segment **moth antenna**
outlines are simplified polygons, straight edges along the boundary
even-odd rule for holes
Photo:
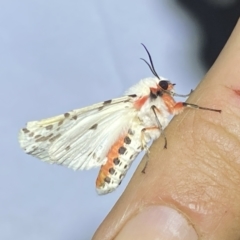
[[[150,61],[150,65],[145,59],[141,58],[140,59],[142,60],[147,64],[151,71],[154,75],[155,76],[159,79],[160,79],[160,78],[157,73],[154,67],[154,66],[151,55],[150,54],[148,50],[144,44],[142,43],[140,44],[143,46],[147,53]]]
[[[145,59],[141,58],[140,59],[142,60],[146,63],[151,71],[154,75],[154,77],[155,75],[158,79],[159,77],[156,72],[155,73],[151,66]]]

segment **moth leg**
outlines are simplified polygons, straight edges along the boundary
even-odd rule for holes
[[[146,151],[147,159],[145,163],[145,165],[142,171],[142,173],[145,173],[145,171],[147,167],[149,160],[149,154],[150,152],[148,147],[145,142],[144,137],[144,132],[148,131],[157,130],[159,131],[159,127],[154,126],[152,127],[143,128],[141,131],[141,135],[142,149],[144,149]]]
[[[172,105],[172,110],[173,114],[177,115],[178,114],[182,112],[185,108],[191,108],[205,110],[217,112],[221,113],[221,110],[209,108],[198,106],[199,105],[183,102],[177,102],[173,107]]]
[[[181,94],[173,93],[172,96],[183,97],[185,98],[190,96],[192,92],[193,94],[194,90],[192,88],[190,92],[191,93],[184,95],[185,94]]]
[[[164,130],[159,120],[156,112],[159,112],[157,113],[161,114],[160,110],[154,105],[152,106],[151,107],[155,116],[155,118],[159,131],[160,129],[161,134],[164,138],[165,144],[164,143],[164,148],[167,149],[167,140],[166,136],[164,132]]]
[[[144,137],[143,133],[146,131],[156,130],[160,131],[164,138],[165,143],[164,144],[164,148],[167,149],[167,139],[164,132],[163,128],[158,118],[157,113],[157,111],[160,115],[161,114],[160,110],[154,105],[152,105],[151,108],[152,109],[155,116],[156,124],[157,122],[157,128],[156,126],[144,128],[142,130],[142,135],[141,133],[142,138],[142,142],[144,141]],[[149,159],[149,151],[147,147],[147,158],[147,159],[144,167],[142,171],[142,173],[145,173],[145,171],[147,167]],[[146,145],[142,147],[144,148],[142,149],[146,149]]]
[[[146,151],[146,153],[150,153],[149,149],[144,138],[144,134],[146,131],[150,131],[155,130],[159,131],[159,128],[155,126],[151,127],[147,127],[142,129],[141,132],[141,139],[142,149]]]

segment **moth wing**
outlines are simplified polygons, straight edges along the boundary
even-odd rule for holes
[[[133,107],[133,102],[136,97],[135,95],[131,95],[103,102],[84,108],[74,110],[58,116],[38,121],[29,122],[25,128],[21,129],[19,136],[19,141],[21,146],[26,152],[47,162],[65,165],[74,169],[88,169],[92,167],[98,166],[104,163],[107,152],[116,139],[120,136],[122,132],[126,130],[134,117],[136,111]]]

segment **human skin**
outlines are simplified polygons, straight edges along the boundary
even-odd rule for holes
[[[149,239],[174,239],[229,240],[240,239],[240,21],[239,21],[227,43],[217,60],[196,89],[189,98],[188,102],[211,108],[221,109],[222,113],[213,112],[195,109],[185,109],[184,112],[174,118],[165,130],[168,142],[168,148],[163,150],[164,140],[161,136],[150,148],[149,163],[145,174],[141,173],[146,160],[146,156],[142,161],[125,191],[114,207],[95,233],[93,240],[127,239]]]

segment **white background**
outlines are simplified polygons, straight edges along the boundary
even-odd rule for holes
[[[193,18],[173,1],[155,0],[110,1],[104,0],[72,1],[46,0],[36,1],[28,0],[0,1],[0,82],[1,86],[0,117],[1,142],[0,149],[1,156],[0,181],[0,240],[67,240],[90,239],[92,235],[124,190],[140,159],[136,160],[120,187],[114,192],[105,196],[98,196],[95,191],[95,180],[99,169],[75,172],[66,168],[47,164],[25,154],[19,147],[17,137],[19,129],[24,126],[27,121],[40,119],[60,114],[72,109],[81,107],[120,96],[129,87],[141,79],[152,75],[146,64],[138,59],[141,57],[148,58],[140,42],[144,43],[151,52],[157,72],[177,84],[176,91],[183,94],[188,93],[204,75],[204,71],[199,62],[197,55],[201,42],[201,32]]]

